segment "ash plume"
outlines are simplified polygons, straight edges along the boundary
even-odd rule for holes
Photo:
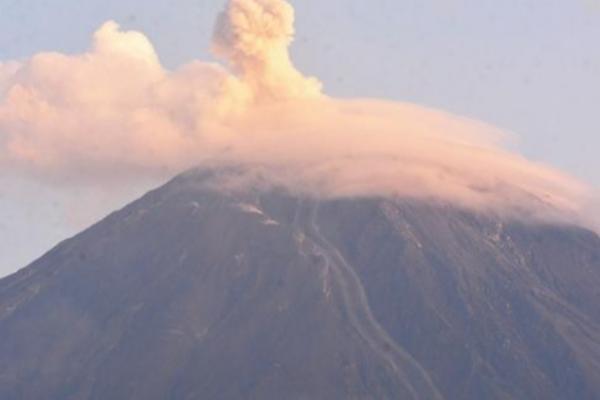
[[[293,65],[289,53],[289,47],[294,37],[294,10],[290,4],[281,0],[231,0],[226,8],[219,16],[215,30],[213,48],[214,52],[230,64],[234,72],[242,81],[252,98],[273,100],[291,98],[317,97],[321,91],[321,84],[317,79],[304,77]]]

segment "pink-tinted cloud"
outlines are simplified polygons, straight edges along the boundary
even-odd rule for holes
[[[411,104],[366,99],[340,100],[323,95],[319,80],[302,75],[292,64],[288,50],[293,37],[293,8],[284,0],[231,0],[216,24],[214,46],[216,54],[224,60],[224,65],[197,61],[170,72],[162,66],[150,41],[142,33],[121,31],[116,23],[108,22],[97,31],[89,51],[75,56],[43,52],[21,63],[0,63],[0,162],[4,172],[28,174],[44,180],[66,180],[87,184],[100,181],[163,177],[196,166],[219,165],[244,165],[249,174],[240,182],[219,182],[230,187],[249,185],[280,185],[304,194],[322,196],[407,196],[448,201],[472,208],[540,217],[578,218],[587,206],[590,190],[585,185],[556,170],[530,161],[502,147],[505,134],[483,123]]]

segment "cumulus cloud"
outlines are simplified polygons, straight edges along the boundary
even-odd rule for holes
[[[311,196],[405,196],[448,201],[477,209],[555,218],[580,216],[591,191],[583,184],[551,168],[527,160],[501,146],[506,135],[484,123],[411,104],[365,99],[342,100],[323,95],[319,80],[302,75],[292,64],[288,50],[294,34],[294,11],[285,0],[230,0],[216,24],[213,47],[224,65],[197,61],[171,72],[163,67],[150,41],[140,32],[123,32],[115,22],[107,22],[96,33],[89,51],[77,56],[43,52],[21,63],[0,63],[0,165],[2,170],[31,175],[43,180],[74,180],[80,183],[162,177],[196,166],[242,166],[247,173],[242,179],[219,183],[231,187],[238,185],[277,185]]]
[[[188,150],[197,142],[209,115],[217,113],[219,93],[228,75],[220,66],[203,63],[191,63],[174,72],[166,71],[161,65],[151,43],[139,32],[120,32],[116,23],[108,22],[97,31],[90,52],[74,56],[52,53],[38,54],[20,65],[17,69],[0,75],[7,76],[1,86],[6,88],[0,103],[0,161],[4,169],[16,169],[39,175],[75,175],[83,179],[161,173],[164,169],[183,168],[186,162],[177,162],[178,157],[190,161]]]

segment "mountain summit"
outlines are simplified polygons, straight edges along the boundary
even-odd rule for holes
[[[287,399],[594,399],[600,398],[600,239],[595,233],[573,226],[531,224],[473,212],[442,203],[377,197],[313,200],[278,189],[225,193],[205,184],[211,173],[193,171],[180,176],[62,244],[26,268],[0,282],[0,396],[3,400]]]

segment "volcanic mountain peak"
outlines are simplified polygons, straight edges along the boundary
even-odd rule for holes
[[[596,234],[576,227],[524,224],[441,204],[406,199],[362,198],[316,200],[279,190],[222,191],[210,184],[221,171],[194,170],[180,176],[59,246],[25,269],[0,282],[0,398],[5,399],[281,399],[479,399],[534,398],[557,399],[594,399],[600,395],[600,240]]]

